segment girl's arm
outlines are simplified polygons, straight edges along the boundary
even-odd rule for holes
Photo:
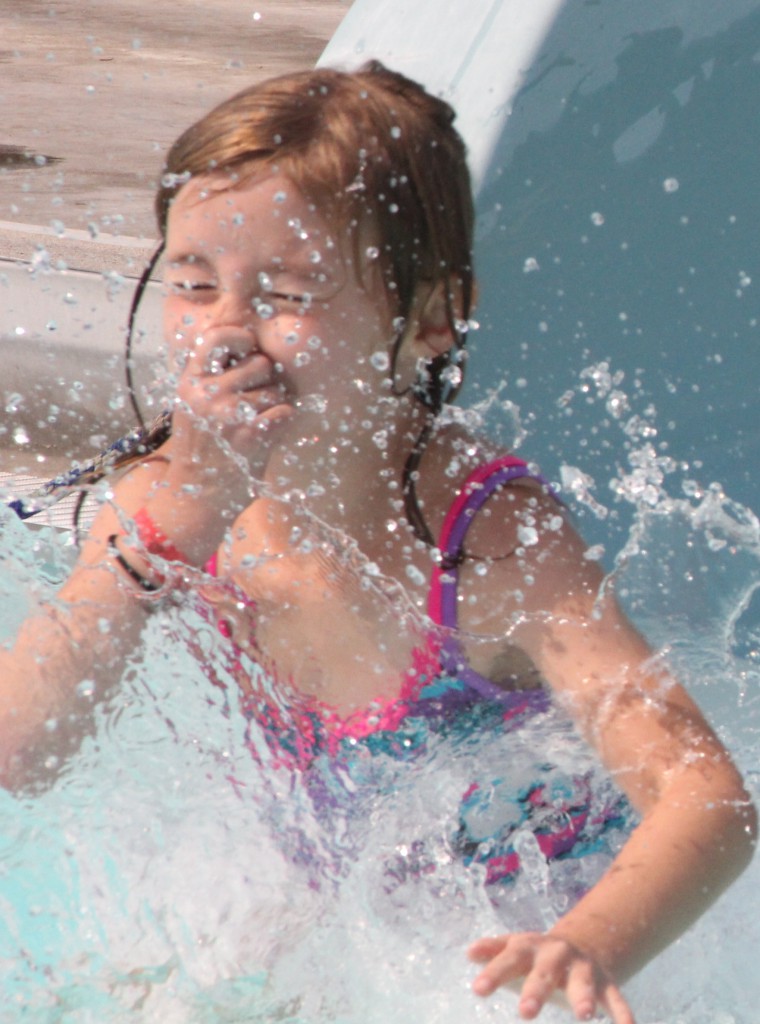
[[[118,483],[112,500],[100,510],[84,543],[74,570],[53,599],[35,611],[22,625],[11,648],[0,648],[0,783],[16,785],[38,771],[42,760],[58,759],[79,742],[93,704],[121,674],[125,660],[134,649],[158,594],[144,589],[118,562],[116,550],[150,582],[159,583],[171,567],[147,554],[134,533],[134,514],[144,507],[160,529],[177,548],[187,542],[201,564],[217,542],[219,512],[197,494],[192,487],[185,492],[176,479],[169,480],[168,461],[162,456],[133,469]]]
[[[546,534],[537,545],[501,563],[502,584],[514,588],[521,577],[525,601],[512,637],[530,656],[640,814],[642,820],[606,874],[546,935],[520,934],[480,940],[469,951],[473,959],[487,964],[474,982],[475,991],[486,996],[499,985],[524,977],[519,1008],[523,1017],[533,1018],[553,992],[563,989],[578,1019],[590,1018],[599,1002],[607,1008],[616,1024],[629,1024],[634,1019],[617,986],[679,935],[715,900],[750,860],[756,835],[756,813],[740,777],[727,753],[690,697],[654,659],[647,645],[621,612],[612,594],[602,591],[603,577],[596,565],[583,558],[584,545],[567,523],[559,533]],[[526,575],[536,581],[525,587]]]

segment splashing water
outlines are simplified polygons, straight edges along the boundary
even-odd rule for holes
[[[623,831],[584,856],[546,863],[531,831],[518,828],[514,842],[524,867],[514,883],[498,888],[484,886],[484,868],[463,862],[454,839],[464,790],[477,781],[491,796],[470,812],[470,833],[488,835],[489,817],[514,815],[512,794],[534,778],[537,760],[551,760],[554,786],[583,771],[592,774],[595,801],[610,800],[610,783],[558,711],[510,733],[486,731],[466,744],[429,736],[424,755],[404,762],[380,756],[357,761],[363,778],[346,775],[329,780],[340,798],[318,814],[298,776],[273,764],[264,738],[223,689],[211,684],[190,648],[203,651],[209,663],[221,662],[221,637],[189,606],[176,604],[151,618],[143,648],[127,665],[119,688],[93,712],[92,730],[79,751],[44,788],[17,794],[0,793],[0,968],[5,986],[0,1021],[260,1022],[369,1024],[414,1018],[428,1022],[517,1021],[515,995],[507,990],[484,1002],[473,997],[464,949],[476,936],[518,928],[546,928],[605,870]],[[760,561],[760,522],[716,487],[685,486],[686,497],[670,498],[664,489],[669,468],[657,463],[646,434],[617,378],[587,375],[606,402],[614,395],[629,444],[629,465],[643,486],[621,486],[615,494],[635,506],[634,524],[609,576],[633,617],[698,698],[736,758],[755,797],[759,787],[753,749],[757,735],[760,633],[749,614]],[[760,936],[757,867],[752,867],[705,918],[626,987],[641,1024],[749,1024],[760,990],[752,964]],[[1,622],[8,638],[34,604],[53,595],[74,558],[65,534],[22,526],[9,512],[2,517]],[[565,1009],[550,1006],[541,1018],[552,1023],[570,1020]],[[594,482],[588,477],[575,495],[581,502]],[[92,699],[86,684],[77,698],[85,709]]]

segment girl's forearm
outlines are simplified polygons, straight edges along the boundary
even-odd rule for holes
[[[756,811],[731,764],[720,764],[710,767],[710,785],[705,787],[705,777],[695,768],[682,772],[643,818],[606,874],[569,913],[559,921],[550,933],[565,939],[599,964],[617,981],[625,980],[688,928],[746,866],[752,856],[757,828]]]
[[[75,746],[91,713],[92,706],[120,675],[120,668],[138,640],[150,609],[147,602],[137,600],[125,589],[114,587],[109,595],[85,597],[82,593],[77,600],[57,600],[25,621],[11,649],[0,649],[0,785],[14,785],[26,772],[26,766],[37,761],[37,751],[67,750]]]

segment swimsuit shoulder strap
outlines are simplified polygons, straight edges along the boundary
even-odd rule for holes
[[[459,567],[463,554],[464,539],[477,513],[495,492],[516,479],[525,478],[535,480],[553,494],[547,481],[540,475],[531,470],[525,461],[513,455],[506,455],[477,467],[468,477],[460,489],[446,514],[439,538],[440,563],[433,568],[428,599],[428,614],[435,623],[453,631],[458,626],[457,597]]]

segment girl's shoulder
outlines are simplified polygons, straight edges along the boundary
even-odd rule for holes
[[[537,517],[543,520],[548,516],[557,527],[556,516],[565,519],[563,507],[548,482],[525,454],[506,449],[458,424],[451,424],[442,428],[431,441],[420,475],[418,493],[431,531],[436,538],[457,519],[465,519],[469,546],[482,557],[498,557],[516,546],[520,529]]]

